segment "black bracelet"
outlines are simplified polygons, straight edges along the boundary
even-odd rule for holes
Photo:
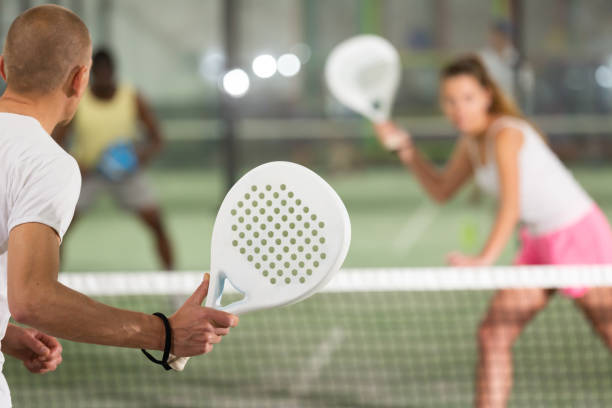
[[[144,349],[140,349],[148,359],[154,363],[158,364],[163,366],[165,370],[170,370],[173,368],[168,364],[168,360],[170,353],[171,347],[172,331],[169,322],[167,318],[164,314],[158,312],[153,314],[161,319],[164,325],[165,329],[165,344],[163,353],[162,360],[158,360],[154,358],[151,354]]]

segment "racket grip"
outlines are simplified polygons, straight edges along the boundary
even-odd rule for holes
[[[392,152],[396,152],[406,146],[410,144],[410,137],[409,133],[399,128],[391,121],[383,121],[385,122],[375,123],[374,125],[378,138],[385,149]]]
[[[398,151],[400,148],[406,144],[406,137],[405,133],[399,131],[388,135],[384,140],[384,147],[388,150],[392,152]]]
[[[172,354],[171,353],[168,360],[168,364],[176,371],[183,371],[189,359],[189,357],[177,357]]]

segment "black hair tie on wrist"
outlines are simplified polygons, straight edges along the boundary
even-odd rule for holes
[[[165,344],[163,353],[162,360],[158,360],[153,357],[149,352],[144,349],[140,349],[148,359],[154,363],[158,364],[163,366],[165,370],[172,370],[172,367],[168,364],[168,360],[170,353],[171,347],[172,331],[168,320],[166,316],[161,313],[157,312],[153,314],[161,319],[164,325],[165,329]]]

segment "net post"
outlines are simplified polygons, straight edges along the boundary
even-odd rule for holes
[[[232,97],[222,90],[220,90],[220,105],[221,129],[225,154],[225,184],[226,192],[230,190],[237,178],[236,129],[236,123],[238,119],[238,114],[235,102]],[[225,73],[236,67],[238,63],[238,58],[237,51],[240,33],[239,26],[239,16],[240,0],[225,0],[223,3],[223,22],[225,61]]]

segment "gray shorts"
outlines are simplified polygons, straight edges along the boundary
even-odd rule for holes
[[[85,212],[93,205],[101,193],[106,193],[110,194],[116,203],[125,209],[138,211],[157,207],[157,202],[155,198],[152,186],[147,177],[140,171],[137,172],[118,182],[111,181],[96,173],[90,174],[83,180],[79,199],[76,208],[78,212]]]

